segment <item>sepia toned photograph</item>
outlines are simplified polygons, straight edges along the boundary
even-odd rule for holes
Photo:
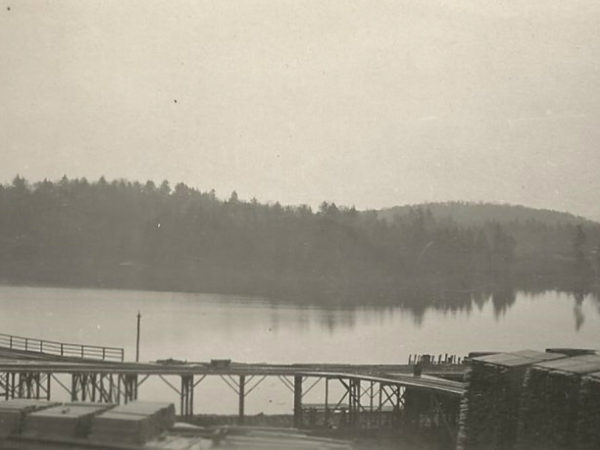
[[[600,1],[589,0],[0,0],[0,450],[203,450],[600,450]]]

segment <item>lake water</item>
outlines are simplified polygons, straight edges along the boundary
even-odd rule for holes
[[[575,347],[598,348],[600,340],[600,311],[598,302],[590,296],[578,302],[569,295],[553,292],[532,296],[517,292],[515,303],[501,309],[490,300],[480,301],[468,310],[448,311],[428,309],[420,315],[403,308],[324,308],[274,304],[265,300],[209,294],[194,294],[134,291],[0,286],[0,333],[78,343],[125,347],[127,360],[135,359],[136,316],[139,310],[142,314],[141,361],[171,358],[192,361],[206,361],[212,358],[226,358],[242,362],[292,363],[298,362],[403,363],[414,353],[444,353],[464,355],[471,351],[535,349],[542,350],[548,347]],[[197,387],[195,412],[233,413],[237,406],[237,398],[221,380],[208,378]],[[292,397],[278,379],[268,379],[247,399],[247,413],[290,412]],[[151,380],[140,388],[140,398],[177,401],[177,396],[159,380]],[[322,401],[316,392],[314,401]]]

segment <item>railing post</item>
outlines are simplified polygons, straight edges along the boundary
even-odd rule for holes
[[[64,347],[63,349],[64,344],[62,343],[61,342],[60,347],[61,356],[64,356]]]
[[[10,341],[9,348],[12,349],[13,345],[13,336],[10,336]]]
[[[40,347],[39,345],[40,349],[40,353],[43,353],[43,342],[44,341],[40,340]]]
[[[81,349],[81,358],[84,358],[84,347],[82,344]]]
[[[25,351],[29,350],[28,349],[28,338],[25,338]]]
[[[102,360],[105,360],[105,354],[106,348],[103,347],[102,350]]]

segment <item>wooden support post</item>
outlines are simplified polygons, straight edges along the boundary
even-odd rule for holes
[[[117,403],[120,404],[122,400],[124,404],[125,403],[124,396],[123,392],[124,388],[122,381],[122,375],[118,374],[116,374],[117,384]]]
[[[184,417],[186,417],[187,416],[186,411],[186,405],[187,407],[186,398],[186,388],[185,375],[181,375],[181,386],[179,394],[180,394],[180,415]]]
[[[125,392],[124,397],[124,403],[127,403],[131,401],[137,400],[137,378],[138,378],[137,374],[126,374],[124,377],[124,388]]]
[[[325,408],[324,425],[329,428],[330,425],[329,420],[330,416],[329,405],[329,379],[327,376],[325,379]]]
[[[24,379],[23,373],[19,373],[18,376],[16,390],[17,388],[17,394],[16,398],[23,398],[23,377]]]
[[[383,422],[383,393],[384,385],[381,383],[379,383],[378,404],[378,426],[381,427]]]
[[[8,400],[9,398],[10,385],[9,382],[9,375],[7,372],[4,376],[3,374],[2,377],[5,381],[4,385],[5,389],[3,395],[5,398],[5,400]]]
[[[301,428],[303,424],[302,417],[302,387],[303,377],[298,375],[294,376],[294,418],[293,422],[295,428]]]
[[[108,402],[110,403],[115,402],[114,398],[114,377],[111,373],[109,376],[109,393],[108,398],[109,398]],[[119,403],[118,392],[116,398],[116,403]]]
[[[97,401],[97,388],[96,386],[97,374],[90,374],[89,377],[89,383],[91,383],[91,399],[92,403]]]
[[[51,381],[52,375],[51,373],[47,373],[47,379],[46,396],[46,400],[50,400],[51,398]]]
[[[245,375],[239,375],[239,388],[238,392],[239,396],[239,408],[238,421],[239,425],[243,425],[244,421],[245,411],[245,386],[246,382]]]
[[[15,398],[15,379],[16,375],[13,371],[13,373],[11,373],[11,398]]]
[[[81,401],[85,402],[86,400],[87,402],[88,386],[88,375],[86,374],[82,374],[80,378],[81,392]]]
[[[361,391],[361,381],[358,379],[349,379],[350,395],[350,405],[349,403],[350,411],[350,416],[351,426],[356,427],[360,427]]]
[[[402,394],[403,394],[402,389],[398,384],[395,388],[396,390],[396,404],[394,407],[394,420],[396,424],[400,423],[402,416],[402,399],[403,401]]]
[[[187,411],[189,416],[193,416],[194,412],[193,410],[194,396],[194,376],[190,375],[188,379],[188,411]]]
[[[27,381],[26,374],[22,372],[20,373],[19,374],[19,398],[26,398],[27,386]]]
[[[349,379],[347,388],[348,392],[348,425],[353,427],[354,423],[354,415],[355,397],[354,399],[355,391],[354,379]]]
[[[193,375],[182,375],[181,378],[180,403],[180,414],[184,417],[188,417],[193,416],[193,402],[194,386]]]
[[[80,375],[75,373],[74,372],[71,376],[71,401],[75,403],[78,399],[77,391],[78,389],[78,383]]]
[[[36,399],[40,399],[40,395],[42,378],[41,373],[38,372],[35,376],[35,386],[36,384],[35,393],[35,397]]]
[[[21,396],[23,398],[28,398],[28,399],[32,398],[33,394],[34,384],[33,375],[30,373],[23,373],[21,376],[22,380],[21,383],[23,388],[23,392]]]
[[[20,374],[19,372],[18,389],[18,398],[26,398],[26,374],[22,372]]]
[[[368,422],[368,426],[370,429],[373,425],[374,419],[373,421],[374,411],[374,381],[370,381],[369,394],[369,404],[370,408],[369,409]]]

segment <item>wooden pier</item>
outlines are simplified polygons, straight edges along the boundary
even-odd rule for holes
[[[220,378],[238,398],[238,423],[244,425],[246,398],[268,378],[279,380],[293,398],[293,425],[297,427],[365,429],[386,428],[431,431],[448,448],[470,449],[493,448],[531,448],[542,428],[547,435],[556,434],[564,442],[562,448],[570,448],[576,439],[581,450],[600,446],[600,416],[595,414],[600,396],[600,357],[592,350],[568,349],[549,349],[545,352],[525,350],[509,353],[486,352],[469,355],[456,365],[457,357],[419,355],[410,358],[409,364],[384,365],[328,364],[256,364],[217,360],[206,362],[186,362],[167,360],[146,363],[124,362],[122,349],[68,344],[2,335],[0,351],[0,399],[51,399],[56,388],[66,392],[71,402],[94,402],[104,404],[126,404],[138,399],[140,387],[151,377],[161,380],[177,395],[179,415],[185,419],[194,415],[194,392],[207,377]],[[320,383],[325,394],[320,403],[308,403],[304,398]],[[560,430],[553,425],[555,416],[562,417]]]
[[[8,399],[23,398],[52,400],[55,389],[65,391],[71,401],[123,404],[139,399],[139,387],[152,377],[160,379],[176,394],[179,415],[185,418],[194,416],[194,394],[199,385],[208,377],[220,378],[238,397],[238,424],[244,424],[247,397],[268,378],[278,379],[293,397],[293,425],[298,428],[309,425],[327,427],[337,420],[337,425],[355,428],[378,428],[387,423],[398,423],[402,420],[412,420],[426,414],[428,423],[435,423],[455,439],[457,427],[460,401],[465,391],[464,383],[432,375],[445,370],[464,371],[464,367],[436,365],[416,376],[412,364],[384,365],[317,364],[254,364],[217,360],[206,362],[183,362],[168,360],[147,363],[125,362],[122,349],[55,342],[3,336],[0,340],[0,398]],[[305,396],[319,384],[324,385],[324,396],[319,413],[303,404]],[[178,383],[173,382],[173,377],[180,378]]]
[[[179,362],[170,360],[148,363],[123,362],[123,349],[63,343],[3,335],[0,339],[0,396],[6,399],[19,398],[52,399],[53,391],[58,388],[66,392],[72,401],[86,401],[108,403],[125,403],[138,399],[139,388],[151,377],[161,379],[178,397],[179,414],[185,418],[194,415],[194,393],[199,384],[208,377],[218,377],[238,396],[238,415],[240,424],[244,423],[246,398],[268,377],[277,378],[293,397],[294,426],[304,426],[306,409],[303,405],[303,398],[320,383],[325,385],[323,425],[327,424],[333,414],[341,410],[350,425],[382,423],[384,416],[394,415],[398,417],[404,413],[407,391],[426,397],[426,403],[436,406],[430,410],[439,422],[439,414],[447,416],[444,421],[457,421],[458,405],[464,391],[463,383],[429,375],[414,376],[412,365],[286,364],[250,364],[219,360],[207,362]],[[332,398],[332,384],[337,383],[337,392],[343,391],[341,398]],[[453,404],[453,410],[444,410],[440,405]],[[179,383],[172,383],[173,376],[179,377]],[[369,420],[362,420],[363,415],[369,415]],[[70,383],[64,381],[65,375],[70,378]],[[438,365],[432,371],[441,370]]]

